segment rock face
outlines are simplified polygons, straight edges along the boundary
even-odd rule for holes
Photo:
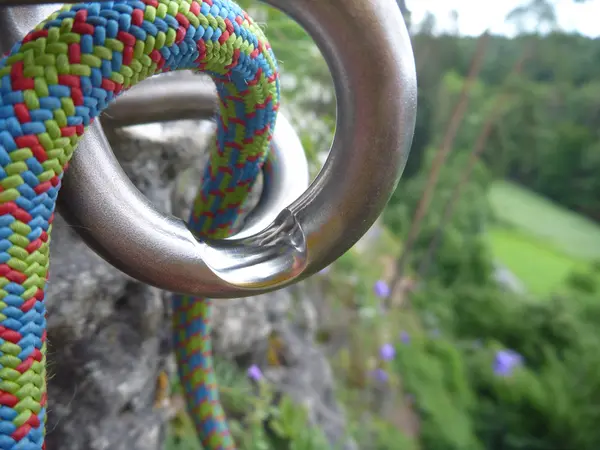
[[[111,450],[161,449],[164,438],[166,411],[154,407],[157,375],[169,367],[170,347],[169,294],[131,279],[106,263],[83,244],[74,231],[57,215],[52,236],[50,277],[47,291],[49,352],[49,412],[47,442],[47,450]],[[257,297],[216,302],[214,321],[215,352],[246,365],[265,362],[268,337],[276,332],[283,343],[282,365],[276,368],[264,368],[265,375],[281,390],[307,405],[312,422],[323,429],[332,444],[342,442],[345,431],[344,419],[333,396],[333,378],[327,361],[312,339],[316,328],[314,288],[307,296],[306,285],[301,284],[288,289]],[[197,183],[206,159],[205,149],[214,129],[209,122],[180,122],[169,124],[140,126],[117,131],[106,130],[116,155],[132,181],[158,208],[184,218],[197,188]],[[259,181],[246,207],[250,209],[259,197],[262,185]],[[346,442],[343,448],[354,448],[352,442]]]

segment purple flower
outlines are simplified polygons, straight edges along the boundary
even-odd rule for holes
[[[379,368],[375,370],[374,370],[372,374],[373,377],[378,381],[384,383],[388,381],[389,377],[387,373],[384,369]]]
[[[378,280],[374,285],[374,291],[377,296],[381,298],[386,298],[388,297],[390,293],[390,289],[388,285],[385,281],[381,280]]]
[[[403,343],[405,344],[409,344],[410,342],[410,336],[406,331],[402,331],[400,334],[400,338]]]
[[[249,378],[255,381],[258,381],[262,379],[263,375],[261,370],[257,365],[253,364],[252,366],[248,368],[247,374]]]
[[[501,350],[496,353],[494,364],[494,371],[496,375],[503,376],[510,376],[515,368],[523,364],[523,357],[515,351],[511,350]]]
[[[388,343],[383,345],[380,349],[380,356],[382,360],[386,361],[390,361],[394,359],[395,355],[395,349],[393,345]]]

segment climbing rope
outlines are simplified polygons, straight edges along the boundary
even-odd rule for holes
[[[55,204],[65,169],[86,127],[121,93],[154,74],[191,68],[209,74],[216,83],[219,100],[215,145],[189,220],[191,228],[202,236],[221,238],[231,233],[231,227],[265,159],[274,127],[279,99],[279,82],[276,60],[262,31],[238,5],[228,0],[137,0],[70,5],[53,14],[0,59],[0,450],[44,450],[47,399],[46,382],[46,312],[44,296],[49,264],[49,247]],[[180,379],[186,394],[187,406],[206,450],[235,449],[219,401],[212,365],[209,324],[211,309],[210,300],[177,295],[174,299],[173,329]]]

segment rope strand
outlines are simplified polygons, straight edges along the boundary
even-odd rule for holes
[[[46,383],[46,327],[44,294],[49,264],[49,246],[56,200],[64,172],[84,131],[118,95],[152,75],[175,70],[192,69],[208,73],[216,82],[219,98],[217,139],[190,217],[190,227],[202,236],[227,237],[240,208],[265,160],[273,132],[279,101],[279,81],[276,61],[262,30],[231,0],[134,0],[69,5],[54,13],[0,59],[0,445],[1,450],[44,450],[47,396]],[[186,392],[187,405],[206,450],[234,449],[218,397],[210,350],[210,301],[186,296],[174,296],[174,333],[181,382]]]

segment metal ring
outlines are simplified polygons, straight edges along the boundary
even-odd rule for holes
[[[112,186],[96,203],[81,205],[81,225],[103,239],[94,241],[96,251],[117,268],[134,277],[163,289],[216,298],[237,297],[271,291],[315,273],[335,260],[355,244],[379,216],[396,186],[407,159],[414,129],[416,112],[416,74],[410,40],[398,6],[394,0],[266,0],[269,4],[285,12],[307,30],[321,50],[333,75],[338,107],[336,134],[327,160],[318,176],[303,195],[287,208],[263,231],[246,238],[198,242],[181,220],[160,213],[136,190],[121,169],[108,174],[105,169],[115,163],[114,156],[103,151],[107,148],[99,126],[91,127],[82,140],[83,152],[76,152],[70,172],[77,166],[80,174],[87,173],[87,177],[71,175],[81,185],[91,181],[96,189],[107,183]],[[77,193],[73,189],[71,197],[61,194],[63,202],[77,202]],[[101,221],[89,221],[92,216]]]
[[[209,118],[213,116],[216,108],[217,95],[214,83],[206,76],[194,75],[188,72],[175,72],[158,76],[132,88],[108,108],[102,118],[103,125],[112,128],[166,121]],[[282,119],[277,123],[271,152],[263,168],[264,180],[264,188],[258,203],[245,219],[243,228],[234,237],[239,238],[253,235],[270,225],[280,211],[299,198],[309,185],[309,171],[307,158],[299,138],[284,114],[280,113]],[[82,204],[97,200],[105,195],[92,185],[83,184],[71,179],[71,169],[78,166],[78,160],[74,160],[65,176],[66,183],[60,192],[68,192],[74,188],[73,197],[79,199],[74,203],[60,202],[60,212],[73,218],[82,214],[77,208]],[[114,168],[103,168],[110,173]],[[94,237],[89,235],[86,240]]]
[[[216,88],[207,76],[192,75],[188,72],[178,72],[155,77],[142,84],[135,86],[111,105],[105,113],[102,122],[112,127],[118,127],[173,120],[212,118],[216,107]],[[300,141],[288,120],[284,116],[278,125],[273,142],[273,147],[263,169],[265,175],[264,188],[259,202],[245,219],[243,228],[235,237],[250,236],[268,226],[276,217],[279,212],[299,197],[309,184],[308,162]],[[57,9],[57,5],[45,4],[33,6],[0,7],[0,53],[8,52],[12,45]],[[62,193],[57,206],[59,211],[89,245],[104,236],[95,237],[94,233],[86,233],[74,223],[86,220],[80,216],[87,211],[80,206],[99,199],[94,195],[95,189],[94,185],[77,183],[73,174],[78,172],[78,160],[74,160],[65,175]],[[76,198],[74,202],[61,201],[67,197]],[[104,151],[112,152],[108,146]],[[118,169],[110,166],[109,171]],[[99,136],[103,131],[95,131]]]

